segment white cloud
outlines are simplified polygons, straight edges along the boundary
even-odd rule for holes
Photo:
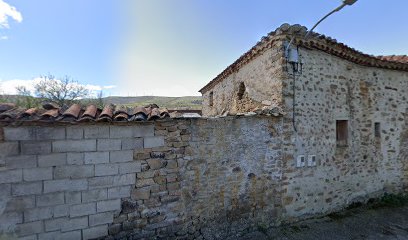
[[[34,85],[42,80],[43,79],[39,77],[28,80],[15,79],[11,80],[0,80],[0,93],[3,94],[8,94],[10,95],[17,94],[16,87],[19,86],[23,86],[33,94],[35,90]],[[107,86],[103,86],[88,84],[82,85],[91,92],[91,96],[96,96],[97,92],[98,92],[104,89],[110,89],[115,88],[117,87],[113,85]]]
[[[8,40],[8,36],[0,36],[0,40]]]
[[[11,27],[9,25],[8,19],[11,18],[20,23],[23,19],[22,15],[15,7],[10,5],[2,0],[0,0],[0,28],[7,28]]]

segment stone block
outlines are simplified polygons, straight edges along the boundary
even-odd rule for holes
[[[143,138],[132,138],[128,139],[122,139],[121,142],[121,149],[124,150],[142,150],[143,148]]]
[[[2,142],[4,143],[0,143],[0,159],[4,157],[10,156],[14,156],[19,154],[19,143],[17,142]]]
[[[30,127],[5,127],[3,128],[4,132],[4,140],[9,141],[32,140],[35,140],[35,135],[34,128]]]
[[[24,211],[24,222],[30,222],[42,220],[49,219],[53,217],[53,209],[51,208],[45,207],[47,208],[39,208],[31,209]]]
[[[76,126],[67,126],[66,129],[66,139],[71,140],[76,140],[83,139],[84,135],[84,131],[82,127]]]
[[[32,235],[21,237],[20,236],[19,240],[38,240],[37,235],[38,234],[34,234]]]
[[[164,165],[164,163],[165,161],[161,159],[148,159],[146,160],[150,168],[150,169],[154,170],[162,168]]]
[[[131,150],[125,150],[121,151],[111,151],[110,154],[110,162],[112,163],[125,162],[129,162],[133,161],[133,151]]]
[[[21,182],[23,178],[22,169],[18,169],[14,170],[0,171],[0,184],[7,183],[12,183]]]
[[[81,216],[95,214],[96,212],[96,203],[85,203],[87,204],[82,204],[70,206],[70,211],[69,209],[70,216],[71,218]]]
[[[118,164],[97,164],[99,165],[95,165],[95,176],[103,176],[114,175],[118,174],[119,167]]]
[[[164,136],[155,136],[153,137],[145,137],[144,140],[144,148],[151,148],[160,147],[165,145],[164,138]]]
[[[119,138],[117,139],[126,138],[131,138],[133,137],[133,133],[131,127],[132,126],[110,126],[110,138]]]
[[[65,127],[36,127],[35,129],[34,127],[35,135],[35,140],[56,140],[65,139],[66,136]]]
[[[57,231],[61,230],[62,226],[70,219],[66,217],[62,217],[64,218],[56,218],[44,221],[45,229],[46,232]]]
[[[62,222],[61,225],[61,230],[62,232],[66,232],[74,230],[88,228],[88,216],[83,216],[85,217],[71,218]]]
[[[132,199],[135,200],[146,200],[150,198],[150,188],[141,188],[137,189],[132,189],[131,196]]]
[[[57,240],[55,239],[62,240],[68,240],[81,239],[81,230],[75,230],[77,231],[73,231],[61,233],[60,231],[49,232],[47,233],[42,233],[38,235],[38,240]]]
[[[154,136],[154,128],[155,128],[154,124],[144,124],[142,125],[136,125],[132,127],[133,137],[150,137]]]
[[[156,185],[156,184],[152,178],[147,178],[149,179],[138,179],[136,183],[136,187],[138,188],[142,188],[143,187]]]
[[[35,207],[35,196],[26,196],[24,197],[14,197],[12,201],[8,201],[5,210],[5,212],[23,212],[24,210],[29,209]]]
[[[16,230],[17,235],[20,237],[34,234],[41,233],[43,230],[43,222],[41,221],[35,221],[37,222],[33,222],[25,223],[17,225]]]
[[[84,178],[92,177],[95,175],[94,170],[94,166],[90,165],[85,165],[81,166],[75,165],[71,165],[69,166],[60,166],[55,168],[54,171],[54,179],[60,179],[69,178],[73,179]]]
[[[53,207],[53,217],[56,218],[61,217],[65,217],[69,215],[69,205],[61,205]]]
[[[50,194],[45,194],[37,196],[36,197],[36,205],[39,207],[49,206],[58,205],[64,204],[64,193],[54,193]]]
[[[85,155],[84,160],[85,164],[94,164],[109,163],[109,152],[86,152]]]
[[[104,188],[111,187],[113,184],[113,176],[101,176],[103,177],[99,177],[89,178],[88,181],[90,190],[91,189],[100,188]]]
[[[42,233],[38,234],[38,240],[52,240],[59,239],[60,232],[58,231],[53,231],[55,232],[50,232]]]
[[[64,232],[59,235],[58,240],[66,240],[81,239],[81,230],[77,230],[77,231]]]
[[[47,180],[51,180],[53,176],[52,175],[52,170],[54,170],[50,167],[46,168],[37,168],[27,169],[23,169],[23,177],[24,181],[34,181]]]
[[[134,174],[123,174],[125,175],[121,175],[113,176],[113,182],[112,186],[117,186],[130,185],[134,185],[136,182],[136,175]]]
[[[37,157],[34,155],[20,155],[18,156],[14,156],[6,157],[5,160],[6,168],[8,169],[27,168],[35,168],[37,165]]]
[[[78,204],[82,202],[81,197],[81,192],[77,191],[79,192],[65,192],[65,203],[68,204]]]
[[[55,153],[57,154],[39,155],[38,158],[38,166],[41,167],[48,167],[65,165],[66,164],[67,154],[65,153]]]
[[[37,194],[41,194],[42,190],[42,183],[41,181],[39,182],[20,183],[13,184],[12,187],[12,195],[15,196],[19,196]]]
[[[19,224],[23,222],[23,213],[11,212],[5,212],[0,215],[0,232],[7,232],[11,230],[9,229],[13,229],[16,224]],[[8,239],[3,239],[6,240]]]
[[[113,211],[117,211],[121,209],[121,201],[120,199],[116,199],[114,200],[109,200],[97,202],[97,211],[98,213],[103,212]]]
[[[94,215],[90,215],[89,218],[89,226],[95,226],[105,224],[109,224],[113,222],[113,212],[105,212],[103,213],[96,214]]]
[[[83,165],[84,163],[84,153],[67,153],[67,164],[74,165]]]
[[[121,163],[119,165],[119,173],[121,174],[132,173],[136,173],[141,172],[141,162],[139,161],[135,161],[131,162]]]
[[[51,142],[49,141],[22,141],[21,144],[21,153],[29,155],[30,154],[47,154],[51,153]]]
[[[4,137],[6,141],[14,141],[37,140],[52,140],[65,139],[65,127],[43,127],[45,126],[37,127],[29,126],[27,127],[4,127]]]
[[[131,186],[126,186],[122,187],[118,187],[110,188],[108,190],[108,199],[125,198],[130,197]]]
[[[97,142],[97,147],[98,151],[108,151],[121,150],[122,141],[119,139],[98,139]]]
[[[107,234],[108,236],[108,225],[100,225],[102,226],[91,227],[93,228],[83,229],[82,232],[82,236],[84,240],[91,239],[93,239],[106,236]]]
[[[69,179],[64,179],[60,180],[54,180],[44,181],[44,193],[56,192],[61,191],[75,191],[86,190],[88,187],[88,183],[86,179],[77,179],[73,180]]]
[[[85,152],[96,151],[96,142],[95,138],[90,140],[68,140],[54,141],[52,144],[52,151],[55,152]]]
[[[94,190],[90,190],[82,192],[82,201],[83,203],[94,202],[104,200],[108,199],[107,198],[107,189],[96,189]]]
[[[84,128],[84,138],[88,139],[105,138],[109,138],[109,126],[87,126],[85,127]]]

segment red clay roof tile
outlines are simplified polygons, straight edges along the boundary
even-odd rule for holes
[[[78,122],[101,121],[109,122],[114,121],[142,121],[159,119],[164,118],[169,116],[168,110],[164,108],[162,109],[157,108],[155,104],[148,105],[148,108],[142,107],[137,107],[130,111],[124,106],[116,108],[111,104],[106,105],[103,110],[97,108],[95,105],[91,104],[83,108],[78,104],[73,104],[64,111],[57,105],[53,103],[44,103],[44,109],[32,108],[28,109],[28,110],[16,107],[12,104],[0,104],[0,121],[45,121],[68,122]]]

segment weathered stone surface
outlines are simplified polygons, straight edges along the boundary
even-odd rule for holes
[[[109,138],[109,126],[87,126],[85,127],[84,128],[84,138],[87,139],[105,138]]]
[[[152,148],[164,146],[164,137],[162,136],[157,136],[153,137],[145,137],[144,140],[144,148]]]
[[[12,184],[12,195],[15,196],[29,195],[36,194],[41,194],[42,192],[42,183],[40,180],[39,182],[21,183]]]
[[[48,168],[39,168],[23,169],[23,177],[24,181],[34,181],[45,180],[49,180],[53,178],[53,169],[50,167],[46,167]]]
[[[21,153],[29,155],[30,154],[46,154],[51,153],[51,142],[49,141],[22,141],[21,144]]]
[[[85,152],[84,161],[85,164],[97,164],[108,163],[109,161],[109,152]]]
[[[44,193],[56,192],[63,191],[71,191],[86,190],[88,186],[88,181],[85,179],[80,179],[72,180],[62,179],[60,180],[54,180],[44,181]]]
[[[125,150],[121,151],[111,151],[110,154],[110,162],[113,163],[125,162],[129,162],[133,161],[133,151],[129,150]]]
[[[121,203],[120,199],[117,199],[113,200],[109,200],[97,202],[97,212],[100,213],[98,212],[116,211],[121,209]]]
[[[38,166],[41,167],[48,167],[65,165],[67,161],[67,154],[65,153],[55,153],[57,154],[39,155],[38,158]]]
[[[122,140],[120,139],[98,139],[97,142],[97,150],[100,151],[108,151],[121,150],[122,148]]]
[[[54,141],[52,144],[52,151],[55,152],[81,152],[92,151],[96,151],[96,140],[92,139],[93,140],[72,140]]]

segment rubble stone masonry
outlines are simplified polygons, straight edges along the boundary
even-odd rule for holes
[[[281,209],[280,187],[281,171],[281,148],[282,118],[258,117],[164,120],[151,123],[79,125],[1,126],[0,159],[0,231],[2,235],[24,239],[91,239],[95,238],[120,239],[127,237],[131,239],[160,237],[173,238],[220,238],[248,231],[260,225],[277,224]]]

